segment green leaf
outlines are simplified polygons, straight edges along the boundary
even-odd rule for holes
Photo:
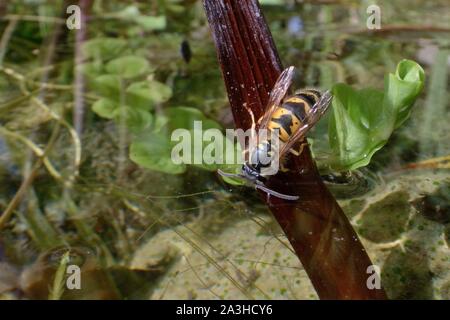
[[[95,38],[84,43],[83,48],[83,53],[86,58],[92,58],[103,61],[108,60],[117,56],[121,53],[126,49],[127,42],[125,40],[117,38]]]
[[[165,132],[167,135],[167,131],[166,131],[169,121],[169,119],[164,115],[156,115],[153,128],[154,132]]]
[[[165,102],[171,98],[172,96],[172,89],[168,86],[162,83],[155,80],[148,82],[148,86],[150,93],[151,99],[152,99],[154,103],[161,103]]]
[[[138,133],[150,128],[153,120],[153,117],[151,113],[147,111],[127,106],[125,106],[123,112],[124,113],[126,126],[134,133]],[[120,108],[115,110],[115,117],[120,121]]]
[[[114,15],[114,16],[128,21],[137,23],[141,27],[146,31],[161,30],[165,29],[167,24],[165,16],[150,16],[142,15],[137,7],[131,4],[121,11]]]
[[[168,125],[168,129],[171,133],[177,129],[184,129],[189,130],[190,136],[192,139],[190,144],[191,146],[191,154],[190,154],[193,165],[209,171],[214,171],[219,168],[217,164],[213,163],[209,164],[209,161],[213,162],[214,158],[219,159],[223,159],[224,153],[224,149],[219,147],[220,145],[225,146],[224,141],[224,136],[221,132],[221,126],[216,122],[207,118],[200,110],[188,107],[175,107],[167,109],[166,115],[169,120]],[[216,129],[218,140],[207,142],[203,142],[203,132],[208,129]],[[214,147],[215,152],[205,152],[205,148],[209,145],[210,149]],[[194,158],[202,159],[201,163],[194,164]],[[194,144],[194,139],[201,140],[200,144]],[[218,160],[217,162],[221,162],[224,160]]]
[[[106,98],[102,98],[97,101],[93,104],[92,108],[95,113],[101,117],[108,119],[112,119],[115,117],[116,111],[119,107],[115,102],[111,100]]]
[[[144,30],[148,31],[159,30],[163,30],[165,29],[167,24],[166,17],[164,16],[138,16],[135,20]]]
[[[127,106],[123,106],[123,111],[118,104],[111,100],[107,98],[101,98],[93,104],[92,108],[95,113],[101,117],[108,119],[115,119],[119,124],[122,111],[125,118],[126,125],[132,132],[137,133],[150,128],[153,120],[153,117],[151,113],[147,111]]]
[[[160,82],[154,80],[150,81],[137,82],[130,85],[126,90],[127,94],[127,104],[134,107],[143,109],[148,110],[155,104],[162,103],[169,100],[172,95],[172,91],[170,87]]]
[[[241,186],[246,185],[246,181],[242,179],[235,177],[237,178],[231,177],[221,177],[221,179],[228,184],[239,186]],[[237,174],[241,173],[241,166],[236,166],[238,165],[235,166],[230,168],[230,167],[219,168],[223,171],[229,173],[233,173]]]
[[[116,101],[120,101],[121,82],[121,78],[116,75],[111,75],[105,74],[107,75],[102,75],[98,77],[94,80],[94,86],[97,91],[102,95]]]
[[[95,61],[82,64],[76,67],[80,68],[84,75],[91,79],[94,79],[104,73],[103,64],[100,60],[95,60]]]
[[[114,74],[127,79],[136,77],[144,74],[150,71],[150,66],[148,61],[142,57],[136,56],[131,55],[131,56],[120,57],[109,62],[106,67],[107,72]]]
[[[424,69],[414,61],[408,60],[403,60],[398,64],[395,76],[394,74],[390,74],[385,82],[385,99],[384,104],[389,105],[396,114],[395,128],[397,128],[409,117],[412,105],[422,90],[424,85],[425,77]]]
[[[354,170],[369,163],[374,153],[380,149],[386,144],[394,129],[398,128],[410,115],[411,107],[423,88],[424,82],[424,73],[422,68],[415,62],[408,60],[404,60],[399,63],[395,74],[391,74],[386,78],[384,93],[374,89],[355,90],[344,84],[338,84],[333,87],[333,110],[329,120],[329,142],[334,154],[325,166],[338,171],[349,170]]]
[[[227,138],[222,132],[222,128],[220,124],[208,118],[198,109],[186,107],[175,107],[167,110],[166,115],[170,118],[169,125],[170,130],[181,128],[189,130],[194,139],[194,134],[198,133],[197,139],[202,139],[202,150],[197,150],[192,146],[192,157],[197,156],[202,159],[202,163],[193,165],[209,171],[215,171],[218,169],[228,172],[238,172],[242,164],[238,164],[236,157],[242,154],[239,143],[233,143],[233,148],[227,148]],[[215,138],[203,136],[202,133],[209,129],[216,130]],[[234,156],[235,160],[233,164],[226,164],[226,159]],[[242,180],[237,182],[233,179],[224,180],[233,184],[242,184]],[[201,127],[196,126],[195,121],[201,121]],[[192,140],[191,144],[194,145]]]
[[[329,142],[334,154],[338,156],[338,163],[333,163],[333,167],[338,170],[352,170],[368,164],[372,156],[381,146],[387,140],[385,126],[380,108],[383,97],[382,93],[371,89],[366,89],[357,91],[346,85],[342,84],[334,85],[333,92],[333,113],[331,114],[329,126]]]
[[[154,100],[150,89],[147,82],[137,82],[130,85],[126,90],[126,98],[127,104],[135,108],[143,109],[144,110],[148,110],[152,109],[154,104]]]
[[[174,164],[171,158],[172,145],[168,137],[162,133],[148,132],[139,137],[131,144],[129,153],[130,159],[142,167],[161,172],[172,174],[182,174],[186,169],[186,164]]]
[[[207,118],[201,111],[195,108],[185,107],[173,107],[166,110],[166,115],[170,120],[169,125],[169,129],[172,131],[178,128],[182,128],[190,130],[194,128],[194,121],[201,121],[203,130],[213,128],[221,129],[221,125],[216,122]]]
[[[210,171],[216,171],[220,168],[225,168],[226,170],[235,169],[230,165],[226,165],[225,163],[227,152],[231,153],[232,155],[236,155],[237,149],[236,144],[232,144],[231,150],[227,150],[227,139],[223,134],[221,130],[217,128],[208,128],[207,132],[203,127],[202,130],[194,129],[190,130],[191,137],[194,139],[196,134],[196,139],[201,139],[201,148],[195,148],[194,141],[191,142],[192,148],[192,158],[195,159],[195,157],[202,160],[201,163],[193,163],[194,166]],[[212,134],[211,136],[207,136],[208,134]]]
[[[140,11],[139,10],[136,6],[132,5],[129,5],[122,10],[115,14],[117,17],[128,20],[132,20],[136,18],[136,17],[140,15]]]
[[[151,134],[147,133],[136,138],[132,145],[132,150],[130,154],[131,159],[140,165],[153,170],[175,174],[184,172],[187,164],[199,167],[205,170],[211,171],[215,171],[220,168],[227,171],[231,170],[235,171],[240,165],[224,165],[227,154],[233,152],[233,155],[240,154],[240,150],[238,144],[232,144],[232,148],[227,148],[226,139],[221,130],[221,126],[216,122],[207,118],[200,110],[194,108],[184,107],[175,107],[167,109],[165,116],[157,115]],[[187,158],[187,163],[177,164],[171,159],[172,155],[173,147],[182,145],[184,147],[174,152],[184,158],[185,154]],[[184,135],[176,137],[171,134],[177,129],[184,129]],[[206,129],[213,129],[217,131],[210,131],[211,136],[207,137],[203,135]],[[157,156],[150,150],[156,150]],[[194,143],[194,139],[199,142],[201,143]],[[194,124],[195,121],[199,121],[198,123]],[[155,141],[159,139],[162,141]]]
[[[173,3],[175,4],[167,4],[167,10],[171,12],[176,14],[180,14],[186,11],[186,6],[182,4],[177,4]]]

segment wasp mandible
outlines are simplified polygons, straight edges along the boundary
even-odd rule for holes
[[[331,104],[332,96],[329,91],[322,94],[316,89],[307,89],[296,91],[294,95],[286,96],[292,83],[295,68],[292,66],[283,70],[271,91],[266,111],[256,123],[251,112],[253,122],[252,131],[257,123],[260,132],[264,129],[270,134],[262,136],[258,133],[251,139],[256,139],[255,147],[251,149],[244,149],[245,161],[239,174],[228,173],[218,170],[219,174],[224,177],[235,177],[243,179],[256,188],[279,198],[289,200],[297,200],[299,196],[287,195],[274,191],[265,186],[268,177],[273,174],[272,165],[275,161],[283,166],[283,162],[288,152],[298,156],[303,150],[304,144],[301,145],[299,150],[294,150],[294,144],[303,139],[307,133],[323,115]],[[278,140],[274,144],[274,135]]]

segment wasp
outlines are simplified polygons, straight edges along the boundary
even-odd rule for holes
[[[265,185],[269,176],[273,174],[272,166],[273,162],[280,163],[283,171],[283,161],[289,152],[297,156],[301,154],[306,143],[301,144],[299,150],[293,149],[296,143],[303,140],[308,132],[323,115],[331,104],[332,96],[329,91],[322,94],[316,89],[307,89],[296,91],[294,95],[287,96],[296,69],[292,66],[283,70],[271,91],[265,113],[255,122],[252,112],[251,115],[253,120],[252,131],[258,123],[259,132],[263,129],[270,133],[263,137],[258,133],[251,139],[257,139],[253,149],[243,149],[246,156],[240,174],[228,173],[218,170],[219,174],[224,177],[236,177],[244,180],[250,185],[278,198],[289,200],[298,200],[298,196],[283,194],[270,189]],[[272,138],[274,134],[277,139],[275,144]]]

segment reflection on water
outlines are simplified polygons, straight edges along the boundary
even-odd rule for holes
[[[0,47],[0,180],[0,298],[58,298],[62,299],[149,298],[237,298],[316,299],[317,295],[281,230],[252,190],[225,185],[211,172],[192,167],[178,175],[140,167],[127,157],[136,130],[149,124],[162,129],[172,122],[162,115],[172,107],[187,106],[200,109],[209,118],[231,128],[230,113],[215,53],[200,3],[195,1],[179,6],[162,1],[158,6],[140,4],[140,24],[129,20],[137,12],[118,1],[100,2],[92,8],[93,17],[88,24],[88,39],[112,38],[96,49],[86,52],[87,66],[81,98],[84,106],[83,133],[78,136],[72,128],[72,111],[74,107],[74,80],[73,57],[76,40],[75,33],[67,30],[59,17],[63,11],[52,2],[43,0],[25,4],[21,1],[8,1],[7,14],[0,22],[2,33]],[[381,266],[383,283],[390,298],[450,299],[450,215],[449,202],[450,174],[448,160],[450,145],[448,90],[450,12],[446,8],[446,1],[405,1],[385,2],[381,5],[382,29],[369,31],[366,27],[366,6],[354,3],[315,4],[262,6],[284,63],[298,67],[297,87],[329,88],[339,81],[353,86],[383,88],[383,75],[393,71],[401,58],[413,59],[424,67],[427,77],[425,91],[414,106],[410,119],[394,133],[386,147],[377,153],[368,168],[354,173],[326,173],[324,179],[336,196],[362,240],[374,263]],[[134,78],[122,76],[118,85],[105,64],[120,56],[143,56],[149,65],[139,65],[146,72]],[[314,152],[319,163],[327,156],[327,117],[311,133]],[[79,265],[83,287],[80,291],[69,290],[64,286],[67,276],[56,277],[63,263]],[[143,108],[116,121],[113,110],[126,111],[128,101]],[[158,156],[159,139],[150,151],[153,169],[167,165]],[[142,83],[149,78],[158,90],[152,90],[150,98]],[[103,78],[102,88],[90,81],[92,75]],[[189,59],[179,54],[189,46]],[[147,11],[153,16],[146,20]]]

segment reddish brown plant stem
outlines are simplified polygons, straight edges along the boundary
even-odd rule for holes
[[[313,161],[308,147],[300,156],[288,159],[289,173],[280,173],[270,179],[269,186],[275,190],[287,194],[295,194],[300,196],[299,200],[294,202],[272,197],[268,199],[264,194],[263,197],[288,238],[309,276],[318,294],[321,299],[386,299],[384,289],[369,290],[367,286],[367,268],[372,264],[364,248],[346,217],[334,198],[324,185]],[[237,128],[248,129],[252,123],[251,118],[243,105],[249,106],[257,118],[261,116],[268,100],[269,93],[282,69],[278,54],[267,25],[256,0],[204,0],[206,14],[211,27],[235,122]]]

